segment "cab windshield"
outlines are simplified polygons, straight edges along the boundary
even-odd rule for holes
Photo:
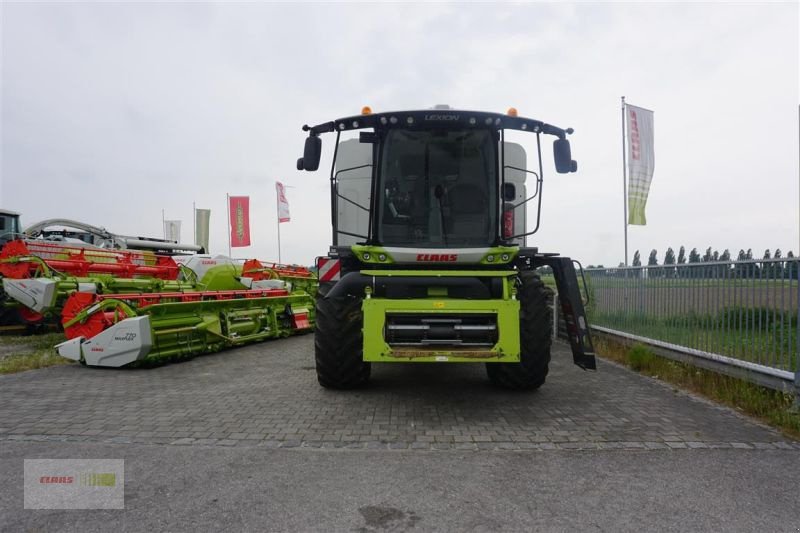
[[[382,245],[408,247],[470,247],[489,246],[495,241],[497,214],[496,144],[492,131],[479,129],[461,130],[436,130],[422,131],[393,129],[388,131],[383,142],[379,184],[377,238]]]

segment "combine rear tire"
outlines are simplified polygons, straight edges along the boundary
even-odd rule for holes
[[[348,296],[324,298],[331,288],[331,284],[320,284],[316,300],[315,353],[316,368],[318,380],[323,387],[338,389],[350,389],[365,385],[370,377],[371,365],[363,361],[363,344],[361,299]]]
[[[544,384],[549,369],[552,325],[552,312],[550,307],[553,297],[552,291],[546,287],[534,271],[522,271],[519,276],[521,282],[517,293],[520,303],[520,329],[521,361],[517,363],[486,363],[488,377],[495,385],[510,389],[527,390],[535,389]]]

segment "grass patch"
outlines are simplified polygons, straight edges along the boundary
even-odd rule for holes
[[[713,372],[684,363],[657,356],[644,345],[638,344],[630,347],[598,335],[593,339],[596,351],[601,356],[626,366],[641,373],[686,389],[758,419],[780,430],[789,437],[800,440],[800,414],[793,409],[794,394],[777,391],[738,379]]]
[[[629,367],[637,371],[643,371],[651,368],[655,365],[653,359],[655,355],[643,345],[637,344],[628,350],[627,355],[627,362]]]
[[[0,356],[0,374],[7,374],[65,364],[70,364],[71,361],[58,355],[53,347],[64,340],[63,333],[47,333],[47,334],[27,336],[10,336],[0,338],[0,343],[8,350],[14,349],[17,353],[4,356]]]
[[[689,274],[684,277],[667,277],[653,272],[647,277],[632,272],[626,277],[622,274],[614,275],[603,275],[603,271],[597,271],[585,269],[587,278],[592,278],[598,282],[598,286],[605,288],[666,288],[739,288],[774,287],[796,290],[799,281],[795,278],[765,275],[763,279],[758,278],[736,277],[723,275],[715,277],[698,272]]]
[[[798,365],[797,344],[797,312],[781,311],[764,308],[727,307],[714,314],[700,314],[692,313],[660,317],[636,312],[593,312],[589,317],[592,324],[630,333],[640,336],[728,356],[785,370],[795,371]]]

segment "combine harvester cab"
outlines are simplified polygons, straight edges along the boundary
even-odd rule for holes
[[[504,114],[457,110],[438,105],[435,109],[379,113],[364,108],[362,114],[302,128],[309,133],[297,170],[317,171],[320,162],[322,133],[336,132],[336,145],[330,176],[333,241],[327,255],[318,259],[320,286],[316,301],[315,357],[318,380],[323,387],[346,389],[366,385],[374,362],[485,363],[489,379],[498,386],[531,390],[543,384],[549,368],[552,327],[552,291],[543,284],[537,269],[549,266],[555,279],[575,363],[585,369],[595,369],[595,358],[573,260],[527,246],[527,238],[539,229],[542,183],[541,136],[554,135],[554,163],[559,174],[577,171],[567,138],[572,131],[520,116],[513,108]],[[523,146],[506,139],[507,130],[519,136],[533,137],[539,166],[529,171]]]
[[[203,290],[141,294],[97,294],[82,292],[73,292],[66,301],[62,315],[62,324],[68,340],[56,347],[59,355],[92,366],[120,367],[143,361],[154,362],[187,357],[270,339],[308,332],[313,329],[315,315],[312,296],[302,290],[292,290],[288,282],[278,278],[264,279],[245,278],[235,261],[223,256],[201,256],[191,258],[186,264],[197,269]],[[234,290],[217,289],[235,283],[241,287]],[[312,281],[314,275],[306,270]]]

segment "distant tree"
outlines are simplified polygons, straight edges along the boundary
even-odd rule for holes
[[[784,262],[774,262],[769,265],[769,273],[770,277],[774,278],[783,277],[784,266]],[[782,252],[780,248],[777,248],[774,253],[773,258],[776,259],[782,259]]]
[[[695,247],[689,253],[688,260],[689,265],[701,262],[701,257]],[[685,277],[699,277],[700,275],[699,269],[697,267],[689,266],[686,270]]]
[[[677,260],[677,265],[682,265],[686,263],[686,251],[684,246],[680,246],[678,255]],[[685,277],[687,273],[687,269],[683,268],[678,268],[676,271],[678,277]]]
[[[719,252],[716,250],[715,249],[712,255],[712,261],[716,262],[719,261]]]
[[[747,256],[746,252],[741,248],[737,257],[737,263],[734,268],[737,277],[742,278],[746,277],[748,266],[742,262],[747,261]]]
[[[771,277],[773,269],[773,263],[762,262],[760,266],[762,272],[761,272],[760,276]],[[763,259],[771,259],[771,254],[769,249],[766,249],[763,256]]]
[[[663,276],[671,278],[676,276],[680,274],[674,267],[676,261],[674,250],[670,246],[665,253],[663,265],[668,268],[664,268]]]
[[[796,279],[798,272],[798,263],[795,259],[794,253],[790,250],[787,254],[786,272],[785,274],[787,278],[792,279]]]
[[[702,259],[703,262],[708,262],[712,261],[713,256],[712,249],[711,247],[708,247]]]
[[[632,265],[635,266],[641,266],[641,258],[639,250],[636,250],[634,254]]]
[[[725,263],[729,263],[731,260],[731,255],[729,249],[726,248],[716,259],[717,261]],[[719,275],[727,278],[731,275],[732,267],[728,265],[720,265],[718,268]]]
[[[746,272],[746,276],[752,278],[757,276],[760,269],[758,265],[754,263],[750,263],[752,264],[747,265]],[[746,260],[753,260],[754,258],[753,253],[751,248],[748,248],[746,255]]]
[[[658,265],[657,255],[657,251],[656,249],[652,249],[649,255],[648,262],[648,266],[654,266]]]

